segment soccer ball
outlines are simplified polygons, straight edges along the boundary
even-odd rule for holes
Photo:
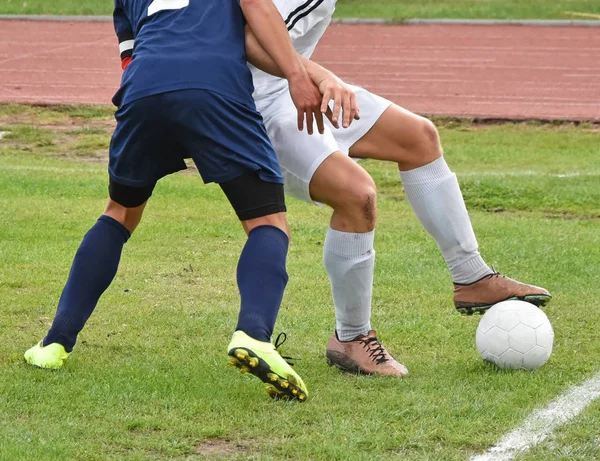
[[[554,334],[552,326],[546,315],[542,310],[527,302],[516,300],[511,300],[498,303],[490,308],[481,319],[476,332],[476,347],[484,361],[490,362],[502,368],[534,370],[545,364],[551,355],[554,339]]]

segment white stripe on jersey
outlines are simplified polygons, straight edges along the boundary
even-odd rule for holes
[[[297,53],[307,58],[311,56],[318,43],[329,24],[335,8],[336,0],[272,0],[288,27],[290,37]],[[262,112],[269,104],[270,100],[287,90],[287,80],[264,73],[253,66],[249,65],[252,72],[255,90],[254,96],[258,110]]]

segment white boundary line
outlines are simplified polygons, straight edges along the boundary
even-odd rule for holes
[[[381,18],[334,18],[331,23],[346,24],[383,24],[396,25],[409,24],[413,25],[417,24],[424,25],[503,25],[526,26],[555,26],[564,27],[568,26],[587,27],[600,27],[600,20],[530,20],[462,19],[426,19],[422,18],[402,19],[397,20]],[[54,21],[93,22],[112,22],[112,16],[87,16],[65,15],[11,15],[1,14],[0,20]]]
[[[576,417],[591,403],[600,396],[600,372],[582,384],[571,388],[568,392],[558,397],[546,407],[533,413],[525,420],[521,426],[508,434],[493,447],[484,454],[472,457],[469,461],[510,461],[517,455],[544,441],[557,427]]]

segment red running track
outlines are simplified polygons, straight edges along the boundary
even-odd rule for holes
[[[417,113],[428,115],[464,116],[519,119],[556,119],[600,121],[600,27],[449,25],[350,25],[334,24],[329,29],[313,57],[349,82],[365,87]],[[116,39],[110,22],[11,21],[0,21],[0,101],[53,104],[58,103],[110,104],[110,98],[118,86],[121,72]]]

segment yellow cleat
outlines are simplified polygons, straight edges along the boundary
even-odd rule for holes
[[[70,354],[66,352],[63,346],[57,343],[52,343],[46,346],[43,346],[43,341],[40,342],[25,352],[24,357],[27,363],[40,368],[55,369],[61,368],[64,362],[69,356]]]
[[[284,359],[270,342],[263,342],[252,338],[242,331],[236,331],[228,347],[229,364],[238,368],[243,373],[250,373],[266,384],[266,391],[272,398],[305,401],[309,395],[306,386],[301,378]]]

